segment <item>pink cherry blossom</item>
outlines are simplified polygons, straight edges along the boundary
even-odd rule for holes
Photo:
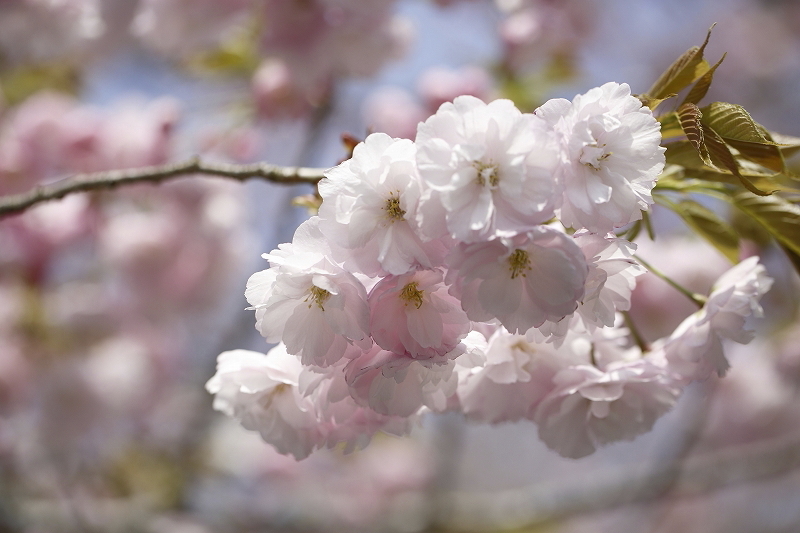
[[[447,398],[455,393],[457,382],[453,360],[445,356],[433,359],[420,360],[382,350],[376,344],[376,348],[367,352],[349,362],[345,371],[351,394],[358,402],[384,415],[409,416],[418,412],[423,405],[437,411],[443,411],[447,404]]]
[[[300,86],[307,87],[326,85],[334,78],[342,76],[366,76],[374,74],[386,61],[403,56],[411,37],[412,30],[406,20],[393,14],[395,0],[376,0],[366,3],[356,0],[312,0],[305,2],[287,2],[283,0],[268,0],[263,7],[263,17],[258,21],[264,26],[260,38],[260,48],[265,55],[277,57],[294,68],[293,72]]]
[[[342,361],[337,364],[324,368],[305,367],[300,376],[300,388],[303,394],[313,401],[322,431],[324,431],[326,445],[330,448],[343,444],[345,453],[365,447],[377,432],[399,436],[407,434],[410,430],[414,418],[412,413],[400,416],[377,412],[352,396],[346,377],[347,367]]]
[[[510,238],[496,239],[485,243],[459,244],[448,258],[448,280],[451,284],[451,293],[461,299],[461,303],[471,320],[484,321],[496,318],[512,333],[523,333],[531,328],[540,326],[547,320],[557,322],[575,311],[583,295],[588,268],[586,260],[580,249],[569,236],[552,228],[542,226]]]
[[[289,117],[300,117],[309,113],[313,108],[312,104],[322,101],[325,92],[318,87],[310,92],[299,86],[291,69],[286,63],[276,58],[268,58],[261,63],[253,75],[251,85],[253,95],[259,116],[268,119],[275,119]]]
[[[565,457],[578,458],[591,454],[600,446],[622,440],[631,440],[637,436],[650,430],[658,418],[672,408],[680,394],[680,388],[664,368],[644,359],[638,361],[611,363],[602,370],[590,365],[572,366],[561,370],[553,377],[554,389],[541,401],[533,417],[539,428],[539,437],[549,447]]]
[[[425,102],[426,106],[433,111],[439,108],[444,103],[449,102],[462,95],[470,95],[485,101],[492,100],[492,78],[486,70],[473,65],[468,65],[457,69],[445,67],[433,67],[423,72],[417,82],[417,90]]]
[[[362,284],[351,274],[345,271],[333,272],[317,269],[301,272],[291,272],[275,268],[253,274],[248,283],[247,298],[256,310],[257,328],[269,342],[282,341],[286,343],[288,352],[302,356],[304,364],[329,365],[343,357],[353,341],[365,339],[368,329],[368,309],[366,305],[366,292]]]
[[[6,62],[13,64],[73,60],[80,57],[84,57],[90,45],[96,42],[106,29],[101,14],[101,2],[97,0],[15,0],[0,2],[0,53]]]
[[[416,136],[417,127],[418,123],[424,121],[430,114],[411,92],[399,87],[390,86],[380,88],[370,94],[364,102],[363,109],[364,122],[370,131],[382,132],[394,137],[412,139]]]
[[[221,44],[226,38],[230,38],[236,31],[241,31],[249,14],[250,0],[227,0],[223,2],[216,0],[143,0],[139,5],[130,30],[148,46],[168,55],[182,56],[210,49]]]
[[[572,329],[585,330],[614,326],[617,312],[630,310],[631,293],[636,286],[636,278],[646,271],[631,257],[636,246],[624,239],[580,231],[573,235],[574,242],[581,248],[587,261],[589,269],[586,279],[585,292],[574,313],[557,322],[547,321],[539,328],[539,333],[531,329],[529,338],[534,339],[541,333],[552,342],[561,343],[565,335]]]
[[[470,322],[457,300],[447,292],[447,286],[442,282],[443,274],[438,270],[423,270],[399,276],[387,276],[375,285],[369,295],[370,319],[370,328],[373,339],[383,349],[399,354],[406,354],[413,358],[430,359],[452,352],[470,330]]]

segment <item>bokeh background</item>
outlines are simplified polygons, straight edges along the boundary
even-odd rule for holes
[[[790,532],[800,530],[800,327],[797,310],[800,281],[788,261],[755,230],[745,234],[744,254],[760,253],[776,281],[753,344],[732,348],[730,375],[691,386],[675,409],[635,442],[615,444],[579,461],[561,458],[538,441],[533,423],[476,427],[451,414],[426,418],[409,438],[378,437],[362,452],[320,451],[298,464],[215,411],[204,388],[220,351],[239,348],[267,351],[242,294],[248,275],[267,266],[259,255],[288,240],[309,211],[301,205],[312,188],[191,176],[157,186],[140,186],[73,196],[0,220],[0,532],[107,532],[180,533],[304,531]],[[413,138],[416,124],[458,94],[510,98],[527,111],[552,97],[571,97],[607,81],[628,82],[635,93],[643,93],[665,68],[716,24],[706,55],[712,62],[728,52],[706,100],[739,103],[769,129],[800,137],[800,2],[787,0],[0,0],[0,194],[12,194],[77,173],[162,164],[200,154],[205,160],[330,167],[348,155],[341,134],[362,138],[372,130]],[[640,255],[692,289],[703,293],[730,264],[710,246],[691,237],[676,216],[655,212],[656,241],[639,238]],[[648,339],[665,335],[693,310],[680,294],[650,275],[640,278],[632,310]]]

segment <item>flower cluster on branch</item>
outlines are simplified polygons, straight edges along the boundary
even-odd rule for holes
[[[348,448],[363,446],[375,432],[405,433],[413,419],[426,412],[462,411],[471,420],[494,423],[524,419],[537,423],[541,440],[565,457],[583,457],[602,445],[640,435],[674,405],[686,383],[727,369],[721,339],[748,342],[744,320],[761,312],[758,301],[772,283],[755,257],[746,260],[721,277],[701,310],[686,319],[672,334],[648,347],[632,342],[619,314],[630,309],[630,296],[642,267],[633,259],[634,244],[612,232],[638,220],[652,203],[651,192],[665,164],[659,123],[625,85],[611,82],[569,100],[550,100],[533,113],[522,113],[508,99],[487,103],[467,95],[445,104],[418,128],[415,141],[374,133],[355,148],[351,159],[328,171],[318,187],[323,201],[318,213],[299,227],[292,241],[265,255],[271,267],[250,277],[245,295],[256,313],[256,327],[269,342],[280,344],[267,355],[238,350],[221,354],[217,373],[206,386],[216,397],[214,405],[260,434],[280,451],[301,459],[317,448],[345,443]]]

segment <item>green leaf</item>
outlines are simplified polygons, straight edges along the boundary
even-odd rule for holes
[[[652,99],[664,99],[670,94],[679,92],[705,74],[710,68],[708,62],[703,59],[703,54],[710,38],[712,26],[703,44],[699,47],[695,46],[691,48],[677,59],[658,79],[647,92],[648,97]]]
[[[669,138],[683,136],[684,134],[677,112],[670,112],[658,117],[658,121],[660,122],[662,139],[667,139]]]
[[[782,173],[766,173],[748,168],[744,168],[740,166],[740,178],[729,172],[723,170],[710,168],[686,169],[684,173],[684,179],[695,179],[713,182],[730,184],[735,185],[741,185],[741,179],[745,178],[755,187],[761,190],[795,192],[800,191],[800,183],[796,184],[792,182],[797,180],[797,179]]]
[[[754,162],[777,173],[785,171],[785,163],[780,148],[774,145],[761,143],[730,139],[726,139],[727,143],[738,151],[742,157]]]
[[[642,219],[641,219],[646,230],[649,238],[651,241],[655,241],[656,236],[649,213],[646,211],[642,211]]]
[[[637,220],[632,224],[628,230],[616,235],[619,237],[623,237],[629,241],[633,241],[639,234],[642,227],[642,220]]]
[[[749,113],[741,106],[723,102],[715,102],[701,109],[703,113],[702,123],[711,128],[729,145],[739,151],[741,156],[776,172],[783,172],[785,167],[784,159],[779,146],[772,139],[770,133],[759,124],[753,120]]]
[[[743,212],[757,222],[784,248],[794,254],[800,254],[800,206],[778,195],[772,195],[768,197],[760,197],[744,191],[732,197],[732,203]]]
[[[678,165],[683,168],[682,179],[694,179],[734,185],[742,185],[742,179],[747,179],[755,188],[765,191],[800,191],[800,180],[785,173],[765,172],[763,168],[747,161],[737,161],[738,165],[739,177],[726,169],[709,166],[705,164],[689,141],[677,141],[666,144],[666,161],[668,165]],[[670,181],[675,181],[680,178],[676,178]]]
[[[689,140],[685,141],[676,141],[665,144],[666,150],[665,156],[667,164],[679,165],[688,168],[706,168],[707,166],[700,157],[698,152]]]
[[[713,165],[709,156],[709,151],[704,140],[704,134],[701,120],[702,114],[699,108],[693,103],[688,103],[682,105],[677,112],[681,128],[689,141],[705,164],[711,166]]]
[[[696,232],[714,246],[733,263],[739,262],[739,238],[732,226],[722,219],[713,211],[693,200],[685,199],[677,203],[661,198],[659,202],[673,210],[677,214]]]
[[[702,123],[713,129],[721,137],[727,140],[737,140],[756,143],[774,144],[765,137],[759,124],[755,122],[747,111],[741,106],[723,102],[714,102],[700,109],[703,114]]]
[[[683,104],[691,103],[696,104],[705,96],[713,80],[713,76],[715,71],[724,60],[727,54],[723,54],[719,61],[710,68],[706,73],[702,75],[689,92],[682,103]]]
[[[647,94],[634,95],[641,101],[642,105],[654,110],[664,101],[677,96],[675,93],[671,93],[662,98],[654,98]]]
[[[773,132],[768,132],[770,139],[777,144],[778,147],[784,157],[791,157],[800,151],[800,138]]]
[[[705,143],[714,166],[727,169],[738,178],[741,184],[748,190],[756,195],[765,196],[771,194],[775,191],[763,191],[757,187],[749,178],[741,173],[738,165],[733,155],[723,139],[709,126],[702,124],[702,127]]]

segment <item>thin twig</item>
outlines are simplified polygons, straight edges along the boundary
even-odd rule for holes
[[[244,164],[216,163],[202,161],[196,157],[187,161],[158,166],[80,174],[49,184],[39,186],[25,193],[0,197],[0,217],[22,212],[28,208],[41,203],[62,198],[72,193],[105,190],[136,183],[158,183],[174,178],[190,175],[202,175],[220,177],[242,181],[257,178],[280,184],[316,184],[323,176],[324,168],[286,167],[266,163]]]
[[[625,323],[629,330],[632,338],[636,344],[641,350],[644,353],[648,351],[649,347],[647,343],[636,326],[631,317],[629,311],[623,311],[622,313]]]
[[[700,308],[703,307],[707,300],[705,296],[695,293],[682,286],[662,272],[638,256],[634,256],[634,259],[652,273],[666,282],[671,286],[680,292],[688,298]]]

